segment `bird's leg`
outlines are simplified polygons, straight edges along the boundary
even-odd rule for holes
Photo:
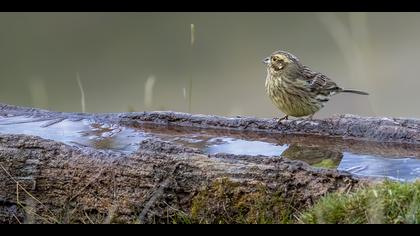
[[[313,114],[309,116],[308,119],[309,120],[313,120],[313,118],[314,114]]]
[[[288,115],[283,116],[285,117],[278,118],[278,121],[276,122],[281,123],[281,121],[286,120],[288,120]]]

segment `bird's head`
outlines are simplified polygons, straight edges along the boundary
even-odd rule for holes
[[[271,74],[281,74],[285,72],[292,72],[295,70],[299,69],[301,64],[298,58],[292,54],[288,52],[282,51],[274,51],[270,56],[265,58],[262,62],[267,66],[268,70]]]

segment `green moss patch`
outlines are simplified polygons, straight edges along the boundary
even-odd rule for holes
[[[330,194],[322,198],[311,208],[301,215],[300,222],[305,223],[345,223],[349,224],[358,223],[384,223],[388,224],[403,223],[413,223],[418,224],[420,221],[420,181],[413,183],[402,183],[386,181],[384,183],[362,188],[352,193],[347,194],[335,193]]]
[[[189,214],[178,214],[174,223],[228,224],[258,224],[290,223],[292,220],[291,205],[285,202],[279,193],[271,192],[267,187],[260,185],[250,188],[244,188],[242,183],[231,182],[225,178],[215,182],[206,189],[198,193],[194,198],[192,202],[191,210]]]

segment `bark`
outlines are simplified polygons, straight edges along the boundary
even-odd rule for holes
[[[142,142],[142,151],[131,154],[125,154],[106,151],[100,151],[87,148],[82,149],[35,137],[19,135],[0,135],[0,200],[0,222],[4,223],[17,222],[16,218],[21,221],[45,223],[116,222],[128,223],[139,222],[145,223],[162,222],[169,220],[168,215],[178,211],[189,212],[195,196],[220,179],[227,179],[232,182],[240,182],[242,188],[252,192],[260,186],[265,186],[272,192],[281,192],[284,198],[293,199],[298,207],[308,206],[325,193],[339,190],[347,191],[359,182],[348,174],[332,170],[315,169],[302,162],[283,159],[267,159],[255,157],[244,158],[231,155],[221,155],[209,156],[166,143],[160,143],[155,140]]]

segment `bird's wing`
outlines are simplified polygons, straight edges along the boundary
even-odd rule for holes
[[[303,77],[309,85],[309,89],[310,88],[312,92],[315,92],[319,94],[326,95],[326,96],[331,95],[342,90],[337,84],[328,77],[326,75],[316,72],[305,66],[304,65],[303,72]]]

